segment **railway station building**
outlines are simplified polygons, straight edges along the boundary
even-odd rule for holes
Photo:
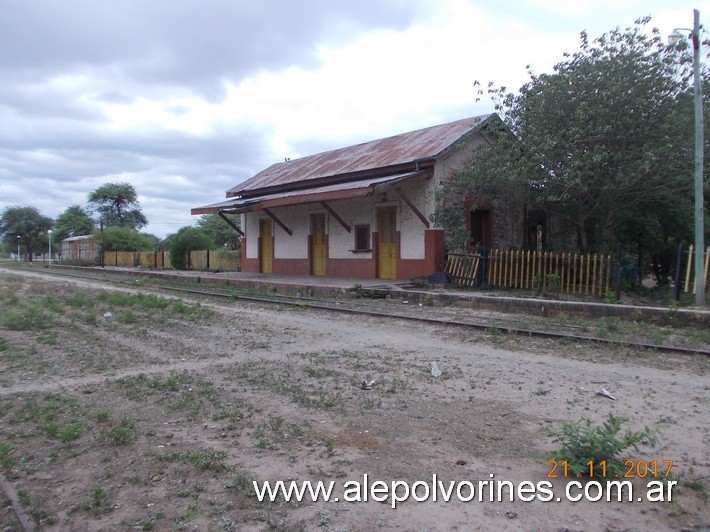
[[[192,209],[192,214],[241,214],[240,227],[234,226],[242,238],[241,271],[252,272],[358,278],[409,279],[414,276],[426,276],[442,270],[445,252],[444,230],[433,225],[431,218],[437,204],[437,190],[455,172],[464,167],[480,144],[488,142],[486,131],[488,127],[500,127],[501,122],[497,115],[489,114],[456,121],[274,164],[226,192],[226,200]],[[512,239],[515,231],[508,216],[493,216],[491,205],[483,205],[471,220],[483,243],[493,246]]]

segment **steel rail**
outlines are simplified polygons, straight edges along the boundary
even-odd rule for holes
[[[107,277],[107,271],[103,276],[97,277],[54,271],[33,273],[48,273],[52,275],[70,277],[88,280],[127,284],[135,288],[149,286],[161,290],[178,292],[188,294],[247,301],[251,302],[287,305],[301,308],[306,307],[314,309],[383,318],[397,319],[443,326],[465,328],[489,332],[503,332],[514,335],[570,341],[586,342],[614,346],[651,350],[689,355],[699,355],[710,356],[710,351],[706,350],[633,341],[619,340],[553,331],[547,331],[508,326],[504,324],[488,324],[441,318],[418,316],[364,309],[359,309],[320,304],[317,299],[305,296],[273,295],[258,296],[241,294],[235,291],[229,293],[177,287],[157,284],[138,285],[128,280]],[[479,317],[479,321],[488,319]]]
[[[158,285],[160,289],[207,296],[246,300],[252,302],[288,305],[301,307],[306,306],[313,309],[324,310],[382,318],[398,319],[431,324],[465,328],[491,332],[496,331],[516,335],[571,341],[579,341],[625,347],[629,347],[691,355],[701,354],[710,357],[710,351],[706,350],[629,341],[619,340],[549,331],[467,322],[465,321],[409,315],[396,313],[357,309],[320,304],[302,300],[298,302],[233,294],[225,294],[207,291],[164,286]]]

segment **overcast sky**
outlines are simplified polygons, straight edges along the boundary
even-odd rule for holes
[[[710,0],[322,0],[0,0],[0,210],[13,205],[31,205],[53,218],[73,204],[85,206],[88,193],[107,182],[129,182],[136,188],[143,211],[150,223],[144,230],[162,237],[196,221],[189,209],[223,200],[226,190],[244,181],[269,164],[492,111],[490,102],[476,102],[475,81],[496,83],[514,91],[527,81],[526,64],[538,73],[549,72],[565,53],[578,50],[580,32],[586,29],[591,38],[649,15],[665,37],[676,27],[692,27],[694,7],[701,11],[701,22],[710,20]]]

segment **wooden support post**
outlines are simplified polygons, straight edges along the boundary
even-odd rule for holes
[[[351,233],[351,228],[331,207],[324,201],[319,202],[329,214],[349,233]]]
[[[405,193],[402,189],[398,188],[395,191],[410,208],[415,214],[422,222],[428,230],[430,227],[430,223],[424,215],[414,204],[411,200]]]
[[[229,225],[241,236],[244,237],[244,233],[233,221],[228,218],[220,211],[218,211],[218,215]]]
[[[263,211],[276,223],[290,236],[292,236],[293,232],[278,218],[267,208],[263,208]]]

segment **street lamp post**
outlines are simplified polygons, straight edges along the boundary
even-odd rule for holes
[[[19,235],[17,235],[17,261],[19,264],[20,260],[20,242],[21,236]]]
[[[696,306],[705,306],[705,286],[704,257],[705,253],[704,236],[704,209],[703,186],[703,169],[704,147],[702,88],[700,74],[700,50],[701,46],[699,14],[699,10],[694,9],[694,24],[691,35],[693,46],[694,98],[695,122],[695,178],[694,182],[695,204],[695,261],[694,265],[695,277]],[[684,28],[678,28],[673,31],[669,38],[669,43],[673,45],[677,44],[682,35],[677,31]]]
[[[49,265],[51,268],[52,260],[52,230],[50,229],[46,232],[48,233],[49,241]]]

